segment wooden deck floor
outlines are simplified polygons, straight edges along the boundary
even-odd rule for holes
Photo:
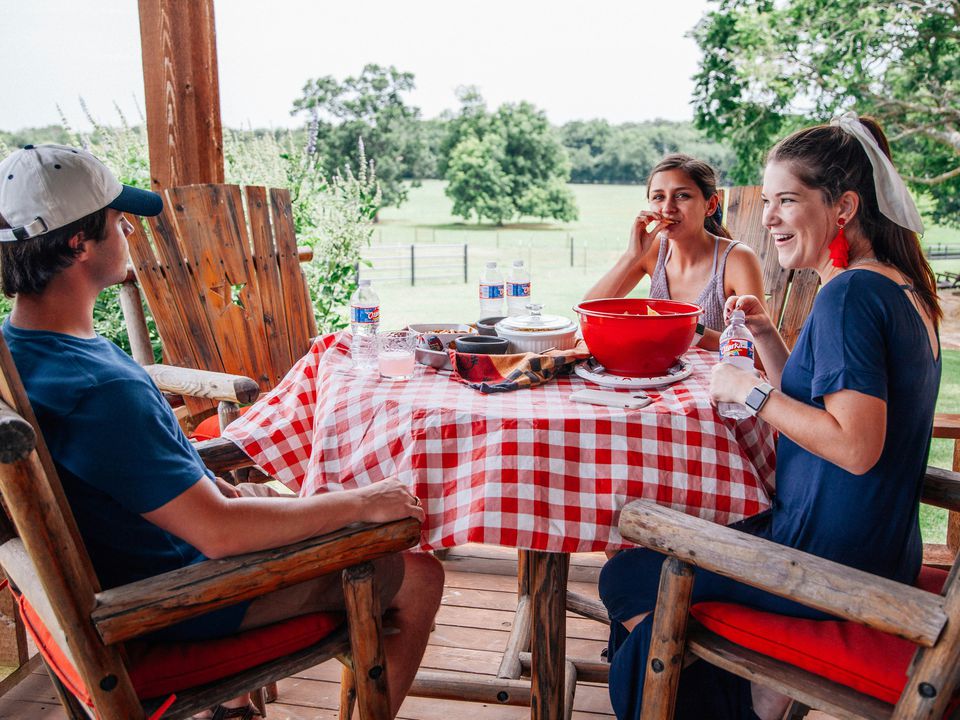
[[[446,560],[446,585],[443,604],[421,667],[434,670],[467,670],[490,676],[495,676],[512,623],[516,600],[515,552],[482,546],[467,546],[453,550]],[[267,706],[269,720],[329,720],[337,717],[340,665],[332,660],[281,682],[279,700]],[[23,720],[51,720],[65,717],[44,670],[36,669],[0,699],[0,719]],[[529,717],[529,709],[412,697],[408,697],[401,709],[400,717],[406,720],[442,720],[468,713],[471,720],[521,720]],[[570,613],[567,625],[567,656],[597,660],[606,642],[606,627],[598,623]],[[605,686],[578,683],[573,716],[577,720],[600,720],[613,716]],[[570,573],[570,589],[596,598],[596,580],[603,558],[601,554],[573,555]]]

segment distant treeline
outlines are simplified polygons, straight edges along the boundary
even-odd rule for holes
[[[689,122],[652,121],[637,123],[612,124],[604,120],[571,121],[553,129],[568,155],[571,182],[589,184],[642,184],[657,161],[670,152],[685,152],[707,161],[719,171],[721,184],[728,184],[728,176],[735,160],[733,152],[726,146],[709,140]],[[401,174],[407,179],[442,179],[447,159],[443,155],[450,128],[451,118],[414,121],[421,137],[419,160]],[[58,124],[44,127],[23,129],[15,132],[0,131],[0,141],[12,148],[26,144],[47,142],[70,143],[71,133]],[[257,130],[237,131],[240,137],[258,138],[267,135],[283,136],[292,135],[296,144],[307,143],[306,130]]]

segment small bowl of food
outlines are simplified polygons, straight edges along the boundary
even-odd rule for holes
[[[456,350],[461,353],[489,355],[501,355],[506,353],[508,348],[508,341],[504,338],[486,335],[477,335],[473,336],[461,336],[454,341]]]
[[[472,335],[476,332],[469,325],[453,323],[420,323],[408,325],[408,329],[420,334],[415,352],[416,360],[421,364],[440,370],[452,370],[449,357],[448,350],[455,349],[454,341],[459,337]]]

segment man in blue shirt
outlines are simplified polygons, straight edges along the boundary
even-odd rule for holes
[[[15,298],[13,311],[2,327],[102,586],[108,588],[212,558],[219,558],[281,546],[338,529],[355,522],[382,522],[410,516],[423,520],[420,502],[397,480],[387,480],[362,489],[298,498],[240,491],[212,476],[180,429],[171,409],[143,369],[94,330],[93,307],[99,292],[125,278],[128,259],[126,239],[134,228],[123,214],[156,215],[163,209],[160,195],[121,184],[99,160],[83,150],[57,145],[26,146],[0,163],[0,279],[5,294]],[[440,599],[444,577],[440,565],[428,554],[408,554],[376,564],[384,601],[399,632],[385,638],[392,709],[395,714],[416,673]],[[169,630],[166,636],[192,639],[224,635],[309,612],[343,606],[339,577],[328,576],[182,623]]]

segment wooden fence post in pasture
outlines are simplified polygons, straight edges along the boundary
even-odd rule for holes
[[[569,246],[570,268],[574,267],[575,260],[574,259],[574,239],[572,235],[568,234],[567,237]]]
[[[463,247],[463,268],[464,284],[468,283],[468,244],[464,242]]]
[[[410,282],[412,288],[415,284],[415,244],[411,244],[410,249]]]

